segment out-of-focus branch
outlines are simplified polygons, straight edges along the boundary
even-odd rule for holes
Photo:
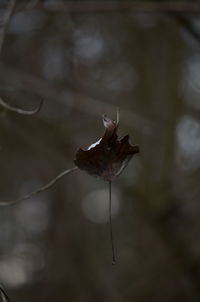
[[[16,1],[17,0],[10,0],[8,4],[7,8],[4,15],[3,15],[0,26],[0,51],[1,53],[2,46],[4,41],[6,30],[10,20],[12,13],[13,13]]]
[[[65,12],[76,13],[104,13],[117,12],[124,13],[122,12],[141,13],[157,13],[155,12],[162,13],[176,12],[189,13],[200,13],[200,6],[198,1],[166,1],[162,2],[156,1],[149,2],[141,1],[84,1],[77,0],[79,1],[63,1],[62,3],[58,1],[54,1],[47,3],[42,3],[42,1],[38,3],[38,7],[45,10],[55,12],[60,12],[67,13]],[[23,2],[20,0],[19,7],[23,8]]]
[[[61,3],[55,2],[48,5],[40,4],[41,9],[53,12],[66,13],[72,13],[76,14],[81,13],[140,13],[161,13],[170,14],[184,28],[196,39],[200,42],[200,34],[196,31],[187,18],[184,17],[183,14],[187,13],[200,13],[200,3],[196,1],[169,1],[161,2],[155,1],[151,2],[139,1],[136,2],[132,1],[74,1],[68,1]]]
[[[3,302],[9,302],[10,301],[8,296],[3,288],[0,286],[0,296]]]
[[[200,3],[197,1],[164,1],[160,2],[156,1],[149,2],[141,1],[134,2],[134,1],[82,1],[68,1],[64,2],[52,1],[51,3],[43,4],[36,0],[32,0],[29,4],[25,6],[26,10],[36,6],[49,12],[62,13],[78,14],[93,13],[137,13],[158,13],[169,14],[173,18],[185,29],[198,41],[200,42],[200,35],[195,29],[192,25],[190,21],[183,14],[200,14]],[[23,9],[23,6],[20,8]]]
[[[182,14],[178,13],[173,13],[175,14],[171,14],[171,15],[182,27],[183,28],[192,36],[199,42],[200,42],[200,33],[195,29],[190,20],[188,20],[188,18]]]
[[[26,89],[40,96],[48,103],[48,99],[53,99],[58,102],[68,106],[68,101],[65,95],[70,95],[73,99],[73,107],[77,110],[89,114],[99,116],[99,112],[103,114],[106,111],[108,115],[112,115],[116,110],[116,106],[107,103],[89,96],[82,92],[78,92],[71,87],[66,89],[56,87],[51,84],[47,81],[43,79],[34,76],[28,73],[15,69],[4,64],[0,62],[0,78],[2,75],[4,79],[8,78],[11,85],[16,85],[16,79],[20,79]],[[139,115],[138,113],[134,113],[129,110],[120,107],[120,112],[123,117],[122,123],[126,124],[127,126],[132,127],[139,132],[148,135],[152,135],[156,130],[156,126],[155,122],[150,121],[149,119]]]
[[[32,9],[38,4],[39,0],[31,0],[27,3],[29,4],[26,4],[25,9]]]
[[[59,174],[53,179],[50,182],[43,186],[38,189],[35,190],[27,194],[20,198],[14,200],[8,201],[0,201],[0,206],[9,206],[14,205],[20,202],[28,199],[35,195],[36,195],[47,190],[53,186],[56,182],[66,175],[67,175],[72,172],[78,169],[77,167],[73,167],[73,168],[65,170]]]

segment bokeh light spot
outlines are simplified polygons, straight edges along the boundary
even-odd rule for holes
[[[109,221],[109,194],[108,189],[100,189],[102,190],[97,190],[90,193],[83,199],[82,205],[82,209],[86,217],[92,222],[101,224],[106,223]],[[113,188],[112,191],[112,216],[114,217],[118,214],[120,206],[119,195],[117,191]]]

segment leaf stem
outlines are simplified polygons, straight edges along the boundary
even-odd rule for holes
[[[114,243],[113,231],[112,226],[112,205],[111,200],[112,202],[111,195],[111,181],[109,181],[109,220],[110,232],[110,236],[112,251],[112,263],[113,265],[116,264],[115,250]]]

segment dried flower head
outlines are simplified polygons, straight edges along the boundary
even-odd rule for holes
[[[74,161],[78,168],[79,168],[94,176],[102,178],[103,180],[110,181],[114,180],[124,169],[134,154],[139,153],[139,145],[130,145],[128,135],[119,140],[117,136],[118,122],[113,121],[105,115],[102,115],[103,123],[105,128],[105,132],[102,138],[95,143],[90,146],[86,151],[79,149],[76,154],[76,157]]]

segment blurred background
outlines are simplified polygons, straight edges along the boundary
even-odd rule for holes
[[[5,201],[19,197],[45,184],[62,171],[74,166],[73,159],[78,148],[86,149],[101,137],[104,131],[101,116],[104,112],[112,118],[116,119],[116,107],[120,108],[119,137],[129,134],[133,144],[140,144],[141,153],[135,155],[127,168],[113,184],[113,224],[117,258],[117,264],[112,266],[108,219],[108,184],[78,170],[66,176],[49,190],[13,206],[0,207],[0,281],[13,302],[94,301],[114,302],[131,301],[139,302],[150,301],[200,301],[200,242],[199,238],[200,220],[200,120],[200,20],[198,12],[187,11],[187,1],[185,6],[179,1],[174,3],[175,11],[161,8],[162,1],[151,3],[92,1],[12,1],[0,0],[0,97],[9,104],[28,110],[35,109],[43,98],[45,104],[36,116],[23,116],[0,107],[0,200]]]

